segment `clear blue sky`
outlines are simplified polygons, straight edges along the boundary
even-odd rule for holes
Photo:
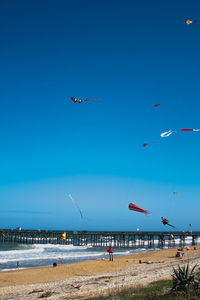
[[[199,230],[200,192],[200,133],[180,133],[162,140],[160,133],[169,129],[192,128],[199,128],[200,96],[200,39],[200,5],[199,1],[105,1],[24,1],[6,1],[0,2],[0,133],[1,137],[0,158],[0,227],[44,228],[78,230],[134,230],[138,227],[142,230],[168,230],[161,223],[161,216],[168,217],[170,222],[180,230],[187,230],[189,222],[193,224],[193,230]],[[149,216],[129,211],[127,207],[130,202],[134,202],[142,207],[151,211]],[[100,100],[82,104],[75,104],[70,100],[70,96],[81,97],[100,97]],[[70,192],[82,209],[84,218],[82,219],[72,202],[66,197]],[[199,19],[197,23],[187,26],[184,22],[185,18]],[[161,103],[161,107],[153,108],[154,103]],[[148,147],[143,148],[142,143],[149,143]],[[173,191],[178,191],[179,195],[173,196]]]

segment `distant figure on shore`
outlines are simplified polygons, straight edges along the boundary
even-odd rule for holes
[[[109,261],[113,261],[113,250],[111,246],[110,246],[107,251],[108,251],[109,255]]]
[[[17,267],[19,270],[20,265],[20,261],[17,261]]]

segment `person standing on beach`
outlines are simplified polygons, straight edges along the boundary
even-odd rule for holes
[[[113,261],[113,250],[111,246],[110,246],[107,251],[108,251],[109,255],[109,261]]]
[[[17,267],[19,270],[20,266],[20,261],[17,261]]]

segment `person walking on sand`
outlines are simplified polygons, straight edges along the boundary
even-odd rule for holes
[[[113,250],[111,246],[110,246],[107,251],[109,254],[109,261],[113,261]]]

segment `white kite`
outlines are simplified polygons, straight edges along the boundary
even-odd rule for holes
[[[160,135],[162,138],[167,137],[174,133],[174,131],[170,130],[169,131],[161,133]]]

